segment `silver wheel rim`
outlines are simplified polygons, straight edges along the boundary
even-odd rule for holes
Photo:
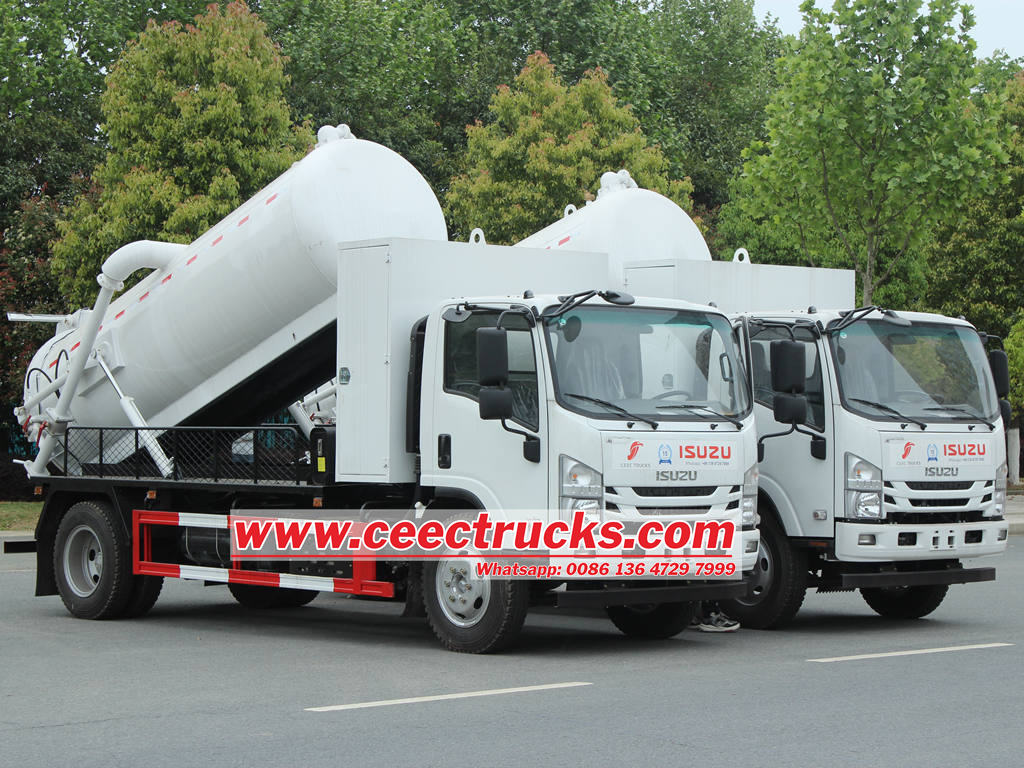
[[[766,546],[762,536],[759,543],[756,562],[752,571],[750,595],[744,598],[738,598],[737,602],[746,605],[756,605],[764,599],[774,579],[774,564],[771,550]]]
[[[98,536],[90,526],[82,524],[72,530],[65,543],[63,551],[63,570],[69,587],[76,596],[84,598],[91,596],[96,589],[103,574],[103,552]]]
[[[446,619],[455,626],[462,628],[472,627],[481,621],[489,605],[491,593],[491,584],[489,580],[477,577],[471,561],[457,559],[441,560],[436,570],[435,583],[435,594]]]

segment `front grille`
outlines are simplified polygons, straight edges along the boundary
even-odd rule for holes
[[[974,485],[973,481],[909,481],[905,483],[910,490],[919,491],[951,491],[968,490]]]
[[[915,507],[948,507],[963,506],[969,503],[969,498],[935,498],[921,499],[909,498],[908,500],[911,505]]]
[[[633,491],[637,496],[644,497],[677,497],[710,496],[715,492],[716,486],[655,486],[653,487],[633,487]]]
[[[662,508],[658,507],[646,508],[637,508],[637,512],[641,515],[646,516],[669,516],[692,515],[701,515],[706,514],[710,511],[710,507],[676,507]]]
[[[887,512],[885,522],[895,524],[904,524],[925,525],[959,523],[975,523],[994,518],[985,518],[981,510],[970,510],[968,511],[936,512],[923,517],[920,513],[906,512]]]

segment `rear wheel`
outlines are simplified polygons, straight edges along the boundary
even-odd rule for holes
[[[619,630],[628,636],[651,639],[664,639],[672,637],[683,631],[691,622],[695,614],[696,606],[691,602],[643,605],[610,606],[605,609],[608,617]]]
[[[54,569],[58,591],[68,611],[76,617],[88,619],[107,619],[122,615],[132,594],[133,584],[129,554],[129,536],[110,505],[104,501],[87,500],[78,502],[69,508],[59,524],[54,545]]]
[[[454,555],[441,561],[426,563],[423,568],[423,597],[429,624],[441,643],[449,650],[470,653],[485,653],[500,650],[511,644],[520,632],[527,613],[529,594],[528,584],[520,581],[480,578],[475,575],[473,560]]]
[[[722,602],[722,607],[726,614],[738,620],[744,628],[765,629],[781,626],[788,622],[796,615],[804,599],[808,577],[806,555],[803,551],[793,547],[779,523],[771,515],[763,515],[760,529],[760,540],[756,564],[752,573],[752,583],[750,592],[746,597]]]
[[[948,591],[948,585],[926,585],[922,586],[886,588],[864,588],[860,590],[863,598],[874,611],[883,617],[898,619],[917,619],[932,613],[942,602]]]
[[[317,591],[232,583],[228,583],[229,591],[238,603],[249,609],[258,610],[279,609],[300,607],[309,603],[318,595]]]

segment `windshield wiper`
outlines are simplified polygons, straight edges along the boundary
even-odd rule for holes
[[[948,411],[960,413],[966,415],[957,420],[973,420],[984,424],[989,427],[990,431],[994,431],[995,427],[994,423],[990,422],[981,416],[967,409],[956,406],[939,406],[937,407],[927,407],[922,409],[928,411]]]
[[[867,400],[859,398],[847,398],[849,401],[870,406],[889,413],[901,419],[919,426],[923,430],[927,428],[926,423],[908,416],[904,414],[892,407],[882,403]]]
[[[680,404],[671,404],[656,406],[659,409],[681,408],[693,411],[698,409],[702,409],[717,417],[727,421],[732,424],[739,430],[742,428],[742,422],[736,418],[732,417],[713,409],[706,405],[698,404],[678,403]]]
[[[601,399],[575,393],[563,393],[564,396],[576,398],[582,400],[603,406],[637,421],[640,421],[649,424],[653,429],[657,429],[659,425],[656,421],[645,417],[634,414],[622,407],[614,403]]]

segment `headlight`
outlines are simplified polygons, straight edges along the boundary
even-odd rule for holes
[[[603,478],[601,473],[585,464],[569,456],[560,455],[560,507],[569,518],[574,511],[581,510],[589,512],[600,513],[603,508]]]
[[[1007,463],[1003,463],[997,470],[995,481],[994,491],[992,499],[992,505],[982,515],[992,517],[1000,517],[1004,516],[1005,512],[1007,489],[1007,479],[1008,467]]]
[[[741,517],[741,525],[745,528],[751,528],[756,527],[760,520],[757,511],[758,485],[758,466],[755,462],[745,473],[742,488]]]
[[[845,459],[846,470],[845,487],[845,517],[864,520],[882,520],[885,516],[883,501],[883,485],[881,469],[871,463],[851,453],[847,453]]]

